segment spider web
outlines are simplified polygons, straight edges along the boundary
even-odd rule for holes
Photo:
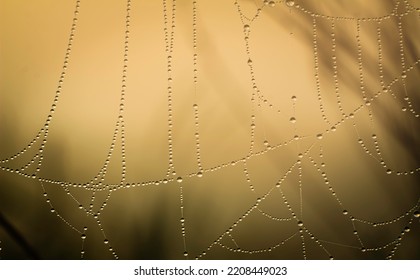
[[[380,259],[387,258],[418,259],[419,227],[418,105],[419,41],[415,33],[419,24],[419,9],[407,0],[365,4],[361,1],[320,5],[315,1],[196,1],[164,0],[159,4],[128,0],[125,5],[90,3],[76,0],[63,60],[39,71],[60,72],[54,95],[51,90],[52,78],[33,77],[5,62],[2,84],[1,212],[13,217],[12,222],[2,222],[0,257],[5,258],[28,257],[17,247],[32,247],[43,258],[135,258],[304,259]],[[15,224],[27,241],[11,240],[10,224]],[[34,65],[47,65],[50,49],[44,50],[44,59]],[[11,79],[16,71],[21,80]],[[68,25],[68,16],[61,21]]]

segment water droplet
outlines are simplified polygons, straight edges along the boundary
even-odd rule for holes
[[[244,24],[244,30],[245,32],[249,32],[250,30],[250,26],[246,24],[245,26]]]
[[[404,232],[407,232],[405,233],[410,232],[410,228],[409,227],[405,227],[404,230]]]
[[[343,214],[346,215],[348,215],[348,211],[347,210],[343,210]]]
[[[287,6],[292,7],[295,5],[295,1],[291,0],[287,0],[286,3]]]
[[[323,135],[322,134],[318,134],[316,135],[317,139],[322,139],[323,137]]]
[[[392,170],[391,169],[387,169],[386,173],[389,175],[390,174],[392,174]]]
[[[178,183],[181,183],[183,181],[182,177],[178,177],[177,180]]]
[[[415,211],[414,213],[414,217],[417,218],[419,218],[420,216],[420,212],[419,211]]]
[[[184,256],[187,257],[188,256],[188,252],[184,252]]]
[[[56,212],[55,211],[54,207],[53,209],[52,207],[50,211],[52,212],[50,213],[52,213]]]
[[[291,98],[292,101],[297,101],[297,97],[293,95]]]
[[[296,118],[295,117],[291,117],[290,120],[291,123],[296,123]]]
[[[274,1],[270,1],[269,4],[272,8],[273,7],[275,6],[275,2]]]
[[[182,217],[180,220],[181,223],[184,223],[185,221],[184,217],[183,219]]]
[[[84,234],[82,234],[81,237],[81,239],[84,239],[82,240],[86,239],[86,235]]]
[[[303,226],[303,222],[302,221],[298,221],[298,226],[301,227]]]
[[[265,140],[264,143],[265,146],[268,146],[269,144],[267,140]]]
[[[200,170],[197,174],[197,177],[201,178],[203,175],[203,174]]]
[[[106,238],[104,241],[104,244],[108,244],[109,242]]]

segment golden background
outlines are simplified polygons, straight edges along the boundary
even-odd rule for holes
[[[404,13],[408,7],[419,6],[419,1],[296,1],[292,8],[277,0],[273,7],[257,0],[238,0],[243,14],[252,17],[260,7],[260,14],[250,25],[249,41],[250,57],[246,53],[244,28],[234,1],[197,1],[197,49],[193,50],[192,1],[177,0],[172,58],[173,94],[173,160],[176,174],[168,177],[170,183],[119,189],[113,193],[99,218],[110,244],[105,244],[96,220],[80,209],[58,184],[43,183],[56,212],[50,214],[50,206],[45,200],[39,178],[82,184],[92,179],[103,165],[111,143],[119,110],[124,49],[126,1],[82,1],[69,62],[59,101],[50,126],[42,167],[35,180],[0,169],[0,212],[4,220],[0,230],[0,259],[15,259],[37,257],[45,259],[79,259],[82,248],[80,235],[57,217],[57,212],[77,229],[88,228],[84,244],[85,258],[100,259],[113,257],[107,248],[111,245],[121,259],[182,259],[185,250],[181,232],[180,185],[182,189],[188,258],[195,258],[205,251],[209,259],[328,259],[330,255],[337,259],[385,259],[395,247],[394,259],[420,259],[419,220],[412,216],[419,207],[419,170],[407,176],[398,176],[395,172],[419,169],[419,118],[408,109],[401,77],[402,69],[397,18],[393,16],[382,21],[383,82],[387,85],[396,77],[398,81],[366,107],[362,98],[357,56],[356,20],[335,19],[337,68],[340,95],[343,109],[348,115],[362,105],[353,118],[348,118],[320,139],[315,136],[331,128],[322,118],[317,94],[314,64],[312,18],[295,5],[312,12],[337,17],[367,19],[388,15],[396,6],[396,13]],[[0,0],[0,159],[9,158],[25,147],[44,125],[52,104],[62,68],[76,1],[22,1]],[[131,1],[127,85],[124,113],[126,137],[126,183],[153,182],[165,179],[168,166],[168,78],[162,1]],[[342,118],[334,88],[332,60],[331,20],[317,17],[317,40],[322,103],[326,115],[333,125]],[[419,78],[419,12],[412,10],[402,17],[404,60],[407,67],[414,65],[404,80],[413,110],[420,111]],[[305,153],[301,165],[301,196],[297,166],[282,183],[281,189],[298,218],[280,222],[268,218],[256,209],[233,228],[231,240],[225,232],[280,180],[298,159],[298,153]],[[360,27],[364,86],[369,97],[381,91],[378,61],[377,22],[361,20]],[[277,188],[258,205],[260,210],[274,217],[292,217]],[[121,178],[121,146],[119,139],[104,182],[119,185]],[[243,162],[231,164],[249,154],[251,139],[251,115],[255,115],[254,152],[265,151],[265,140],[272,146],[292,140],[285,145],[247,159],[248,183]],[[205,171],[202,177],[194,176],[200,169],[197,161],[193,104],[198,104],[201,163]],[[357,140],[362,138],[368,149],[376,155],[372,134],[376,133],[381,154],[392,173],[388,175],[376,157],[367,155]],[[252,254],[230,251],[217,244],[205,250],[222,235],[223,246],[253,251],[272,247],[296,233],[294,237],[273,250]],[[378,223],[401,217],[392,223],[378,226],[354,221],[365,248],[380,248],[364,252],[352,226],[351,217]],[[39,147],[12,161],[1,163],[0,167],[20,168],[29,161]],[[89,205],[93,191],[71,186],[70,192],[85,205]],[[329,182],[343,206],[336,199],[311,161],[310,156],[319,164],[324,161]],[[252,102],[253,85],[248,62],[250,58],[258,87],[263,97]],[[297,220],[304,220],[304,226],[317,238],[313,241],[307,232],[300,236]],[[99,208],[108,191],[96,192],[94,207]],[[193,82],[193,55],[197,52],[197,87]],[[166,3],[170,27],[172,1]],[[15,237],[22,236],[33,255]],[[15,236],[6,227],[6,222],[15,229]],[[183,177],[182,184],[174,181],[179,176]],[[408,225],[410,232],[400,234]],[[303,137],[294,141],[295,134]],[[343,215],[343,207],[350,213]]]

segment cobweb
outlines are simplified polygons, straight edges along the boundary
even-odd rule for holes
[[[180,259],[419,259],[419,253],[419,93],[419,10],[416,1],[260,1],[203,1],[197,0],[129,1],[109,4],[76,0],[68,34],[69,6],[42,2],[39,20],[44,22],[40,29],[29,19],[25,26],[28,41],[14,37],[20,30],[2,22],[3,38],[1,101],[1,200],[0,257],[4,259],[35,257],[50,258]],[[28,59],[32,50],[39,60]],[[55,53],[64,49],[64,60]],[[48,13],[54,14],[50,21],[43,18]],[[23,16],[32,15],[29,6]],[[8,44],[7,35],[16,40]]]

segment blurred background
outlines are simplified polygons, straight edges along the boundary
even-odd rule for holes
[[[126,183],[162,182],[112,191],[100,218],[103,233],[92,215],[87,215],[59,184],[43,183],[55,210],[52,214],[38,178],[82,184],[91,180],[103,166],[111,143],[119,111],[124,50],[126,1],[82,1],[67,71],[44,151],[42,167],[35,180],[6,170],[22,168],[38,152],[40,141],[16,160],[0,163],[0,259],[79,259],[82,251],[87,259],[111,259],[110,245],[121,259],[183,259],[185,249],[189,258],[230,259],[355,259],[420,259],[419,219],[414,216],[419,209],[419,116],[420,109],[419,80],[419,1],[364,1],[273,1],[245,0],[231,1],[196,1],[197,49],[193,48],[193,1],[177,0],[172,57],[173,162],[176,173],[166,178],[168,166],[168,74],[163,1],[132,1],[131,12],[127,85],[125,103]],[[44,125],[51,108],[62,69],[76,1],[22,1],[0,0],[0,159],[10,158],[28,145]],[[118,139],[105,180],[106,184],[119,184],[121,180],[121,146]],[[70,187],[70,193],[88,208],[94,192],[83,188]],[[200,159],[204,171],[202,177],[195,175],[201,170],[197,158],[195,112],[192,104],[197,104]],[[92,206],[97,210],[106,198],[108,191],[97,191]],[[172,1],[167,0],[168,27],[171,32]],[[80,230],[87,227],[83,248],[81,234],[70,227]],[[185,247],[182,234],[181,187],[185,238]],[[315,22],[317,55],[314,51],[313,17]],[[378,26],[381,33],[381,51],[378,50]],[[372,99],[370,106],[365,105],[364,95]],[[110,243],[104,245],[103,231]],[[197,85],[192,79],[197,68]],[[197,67],[192,61],[197,53]]]

